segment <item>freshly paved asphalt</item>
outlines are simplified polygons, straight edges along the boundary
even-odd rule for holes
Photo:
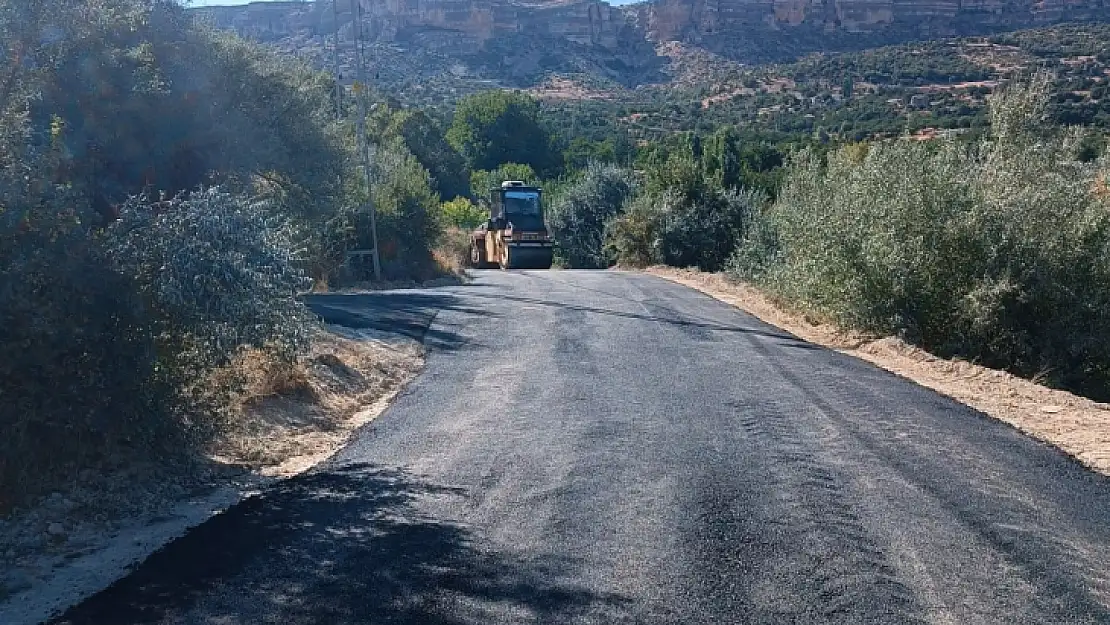
[[[867,364],[803,342],[697,292],[646,275],[597,272],[488,272],[469,285],[435,290],[316,297],[311,303],[327,320],[356,326],[405,328],[426,338],[431,350],[426,370],[396,402],[332,462],[216,517],[147,560],[135,573],[58,619],[75,625],[153,623],[219,624],[752,623],[1008,623],[1110,623],[1110,481],[991,419]]]

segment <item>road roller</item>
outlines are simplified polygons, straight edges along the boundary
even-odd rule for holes
[[[554,242],[545,224],[541,189],[518,181],[504,181],[500,186],[489,191],[490,219],[471,233],[471,263],[475,268],[528,269],[548,269],[552,266]]]

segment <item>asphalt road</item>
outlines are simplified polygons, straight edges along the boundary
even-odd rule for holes
[[[57,622],[76,624],[184,623],[214,625],[254,624],[719,623],[723,624],[920,623],[1110,623],[1110,481],[989,418],[872,366],[798,340],[697,292],[645,275],[598,272],[489,272],[467,287],[313,298],[313,306],[332,322],[373,327],[397,325],[424,336],[431,347],[427,368],[405,394],[332,462],[220,515],[152,557],[129,577],[69,612]]]

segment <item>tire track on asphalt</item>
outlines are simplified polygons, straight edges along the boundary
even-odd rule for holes
[[[877,539],[863,517],[850,468],[838,459],[850,453],[842,432],[815,410],[799,413],[793,397],[779,393],[751,397],[749,388],[741,400],[731,400],[730,408],[768,482],[750,486],[761,494],[760,504],[739,515],[743,526],[737,530],[751,543],[745,546],[745,555],[756,557],[744,567],[746,606],[752,623],[924,623],[915,592],[884,554],[885,543]],[[781,377],[773,356],[755,332],[729,331],[724,337],[744,336],[742,344],[754,346],[759,362],[752,376],[765,375],[758,369],[768,369]],[[678,320],[684,317],[682,300],[675,298],[663,305]],[[718,501],[729,497],[714,493]],[[714,505],[714,497],[709,497],[706,505]]]
[[[794,595],[807,612],[791,616],[804,616],[825,623],[863,623],[876,614],[885,614],[889,622],[904,623],[921,622],[913,591],[900,577],[899,572],[887,562],[881,545],[872,537],[850,492],[851,478],[825,458],[846,451],[834,447],[840,436],[826,431],[817,435],[798,426],[801,415],[794,414],[777,398],[769,398],[760,417],[742,419],[741,426],[755,439],[763,442],[775,481],[772,488],[779,495],[772,505],[773,512],[763,523],[775,528],[778,541],[791,548],[771,567],[768,578],[780,584],[787,578],[786,588],[766,588],[762,591],[769,596]],[[817,614],[808,611],[814,606],[822,606]],[[780,613],[766,615],[781,618],[788,615]]]
[[[857,436],[907,479],[925,492],[1005,557],[1029,583],[1050,599],[1046,610],[1079,609],[1100,622],[1110,622],[1110,577],[1104,564],[1110,560],[1110,550],[1094,546],[1091,540],[1069,531],[1069,524],[1048,501],[1040,500],[1025,488],[1020,479],[966,441],[948,434],[938,427],[921,425],[937,419],[909,402],[899,403],[901,418],[869,418],[867,424],[878,432],[876,437],[860,432]],[[838,392],[833,399],[848,408],[842,414],[854,416],[852,427],[859,429],[860,415],[876,412],[864,410],[859,398],[868,397],[875,403],[893,403],[897,400],[879,388],[868,386],[848,376],[837,376],[839,383],[832,388],[852,387],[854,392]],[[954,418],[986,418],[953,401],[948,408]],[[897,454],[884,450],[883,441],[902,441]],[[927,480],[923,477],[947,471],[949,480]],[[1096,480],[1104,480],[1077,466],[1076,471]],[[990,427],[1006,427],[995,423],[985,421]],[[961,470],[955,474],[957,464]]]
[[[1017,526],[1029,525],[1031,518],[1005,502],[1022,502],[1029,511],[1036,503],[1015,496],[1012,483],[998,480],[998,467],[981,460],[979,454],[963,445],[959,446],[966,452],[948,456],[973,465],[957,476],[934,459],[944,452],[935,439],[936,429],[915,424],[913,420],[905,417],[895,420],[883,414],[900,414],[913,406],[900,403],[887,411],[877,411],[874,402],[863,401],[876,396],[871,387],[844,375],[823,376],[809,366],[806,377],[788,367],[789,357],[776,358],[759,338],[747,337],[750,344],[762,353],[783,378],[815,407],[820,415],[853,441],[864,453],[856,452],[858,472],[876,471],[878,467],[894,472],[907,485],[918,491],[935,508],[942,509],[947,517],[972,534],[999,559],[999,570],[1021,579],[1007,579],[1002,575],[982,576],[979,587],[992,596],[977,595],[974,601],[990,603],[1032,595],[1033,601],[1020,608],[1003,603],[1006,609],[1026,613],[1028,623],[1053,623],[1053,614],[1070,613],[1080,617],[1067,623],[1100,623],[1110,621],[1106,607],[1086,593],[1074,575],[1059,564],[1075,557],[1074,551],[1065,557],[1049,553],[1012,527],[988,521],[991,509],[1009,510]],[[925,443],[916,450],[910,450],[904,445],[896,450],[890,449],[889,441],[905,441],[914,436]],[[927,480],[924,476],[949,473],[948,480]],[[1014,591],[1009,598],[999,591],[1008,584]],[[995,611],[983,608],[970,610],[985,616]],[[938,596],[928,604],[937,605]],[[1088,564],[1087,569],[1097,570],[1096,566]]]

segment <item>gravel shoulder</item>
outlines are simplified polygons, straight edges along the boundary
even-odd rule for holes
[[[423,366],[424,351],[418,337],[371,328],[354,329],[331,325],[316,340],[306,360],[292,371],[276,372],[248,353],[238,365],[247,372],[248,388],[238,402],[226,432],[207,456],[187,466],[171,467],[126,466],[110,473],[87,471],[80,482],[59,490],[32,508],[18,511],[0,524],[0,621],[4,625],[36,624],[118,580],[153,553],[214,516],[286,478],[296,476],[327,460],[345,445],[355,431],[377,417]]]
[[[646,272],[697,290],[741,309],[768,323],[806,340],[864,360],[940,393],[1012,426],[1035,439],[1048,443],[1068,454],[1089,468],[1110,476],[1110,404],[1100,403],[1063,391],[1049,388],[1023,378],[965,361],[940,358],[894,337],[872,338],[850,334],[832,326],[819,324],[785,310],[753,286],[731,282],[719,274],[654,266]]]

